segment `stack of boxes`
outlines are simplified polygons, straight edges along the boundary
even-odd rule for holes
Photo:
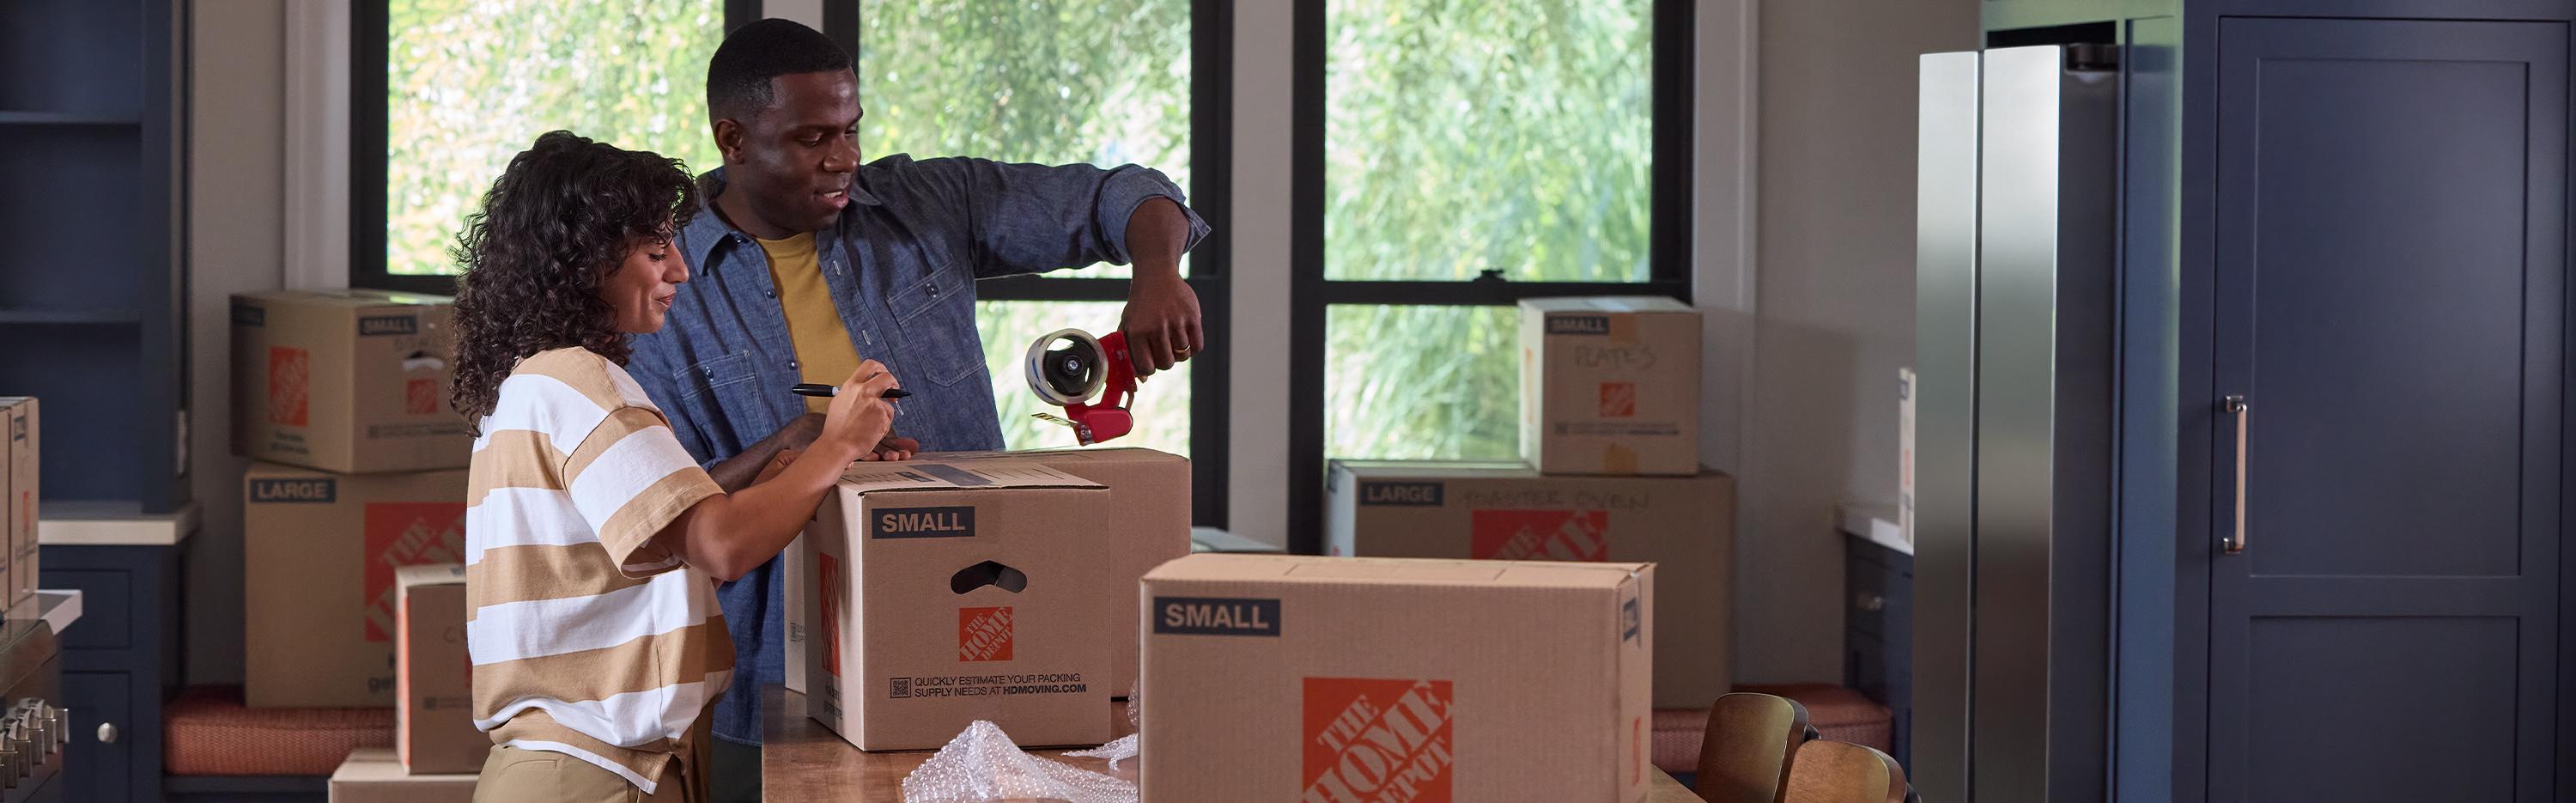
[[[1327,553],[1341,556],[1655,563],[1663,581],[1655,590],[1654,606],[1668,613],[1653,646],[1655,707],[1702,710],[1731,688],[1731,623],[1734,478],[1699,466],[1701,320],[1697,311],[1672,299],[1609,297],[1522,301],[1522,461],[1504,463],[1336,461],[1328,488]]]
[[[365,290],[253,292],[232,298],[234,451],[255,461],[244,478],[246,704],[253,707],[398,707],[403,762],[411,774],[476,772],[487,743],[465,715],[470,674],[462,640],[465,499],[471,444],[468,425],[446,404],[453,357],[450,298]]]
[[[34,617],[34,594],[38,579],[37,509],[41,494],[39,486],[39,404],[33,397],[0,397],[0,536],[0,581],[0,610],[10,620]]]

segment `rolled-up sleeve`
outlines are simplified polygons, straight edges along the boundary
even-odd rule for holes
[[[1102,262],[1125,265],[1133,260],[1126,235],[1131,217],[1146,200],[1159,197],[1170,199],[1181,208],[1189,227],[1184,249],[1195,247],[1211,229],[1188,205],[1182,190],[1160,171],[1132,164],[1106,169],[1084,164],[1054,166],[944,157],[911,163],[908,178],[954,202],[965,214],[978,279],[1080,267]]]

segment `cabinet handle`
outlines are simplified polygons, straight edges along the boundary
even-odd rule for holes
[[[2244,395],[2229,395],[2224,398],[2222,406],[2225,411],[2234,414],[2235,420],[2234,508],[2232,534],[2222,539],[2223,551],[2227,554],[2240,554],[2247,546],[2248,532],[2246,522],[2247,500],[2247,457],[2250,422],[2249,418],[2250,404]]]
[[[1873,613],[1883,611],[1887,599],[1882,595],[1855,595],[1854,606],[1860,611]]]
[[[97,740],[102,743],[112,744],[116,742],[118,735],[116,727],[111,723],[102,722],[97,731]]]

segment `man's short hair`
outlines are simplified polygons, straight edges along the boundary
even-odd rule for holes
[[[849,55],[822,33],[792,20],[769,18],[749,23],[728,34],[710,60],[706,85],[708,109],[712,119],[745,119],[769,107],[775,100],[771,80],[782,75],[848,70],[853,66]]]

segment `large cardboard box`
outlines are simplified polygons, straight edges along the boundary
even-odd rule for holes
[[[1550,801],[1554,803],[1633,803],[1643,798],[1650,775],[1650,667],[1653,644],[1654,565],[1356,559],[1200,553],[1165,564],[1146,575],[1141,592],[1145,625],[1141,792],[1146,803],[1362,801]]]
[[[1133,598],[1104,599],[1098,577],[1109,564],[1105,523],[1116,519],[1107,488],[1033,463],[995,461],[856,463],[822,504],[818,519],[804,534],[799,569],[808,572],[811,649],[805,650],[808,714],[864,750],[939,748],[978,718],[996,723],[1024,745],[1097,744],[1107,740],[1111,633],[1104,608]]]
[[[1522,300],[1521,447],[1523,459],[1547,474],[1688,475],[1698,472],[1701,357],[1701,319],[1696,309],[1665,297],[1589,297]]]
[[[10,619],[32,614],[34,590],[38,581],[38,507],[41,499],[40,474],[40,431],[37,399],[30,397],[0,398],[0,456],[0,501],[0,534],[0,592],[0,608]]]
[[[320,291],[272,291],[232,296],[234,452],[256,459],[346,473],[409,471],[464,467],[471,456],[467,422],[446,404],[452,364],[451,298],[371,290]]]
[[[492,741],[473,725],[470,663],[465,630],[468,611],[465,568],[459,564],[406,566],[395,573],[398,593],[396,646],[397,702],[396,749],[406,770],[417,774],[478,773]]]
[[[395,703],[396,572],[404,566],[463,562],[467,472],[461,469],[418,473],[349,475],[254,463],[244,478],[245,700],[251,707],[392,707]]]
[[[1545,476],[1517,463],[1335,461],[1328,486],[1327,552],[1334,555],[1423,558],[1654,562],[1660,566],[1656,606],[1668,614],[1654,647],[1657,707],[1703,709],[1731,688],[1732,559],[1735,482],[1729,475],[1714,472],[1685,477]]]
[[[1104,596],[1122,601],[1133,594],[1135,583],[1151,568],[1192,552],[1191,466],[1187,458],[1150,449],[1093,447],[1017,451],[928,453],[921,459],[969,465],[992,460],[1032,462],[1105,486],[1118,513],[1113,522],[1094,524],[1110,538],[1107,571],[1097,575]],[[1106,610],[1113,659],[1108,684],[1112,696],[1126,696],[1136,683],[1139,643],[1136,618],[1121,604]],[[809,629],[802,617],[803,573],[791,570],[784,594],[788,598],[787,685],[791,690],[805,691],[801,663]]]
[[[383,748],[360,748],[352,751],[328,781],[328,803],[471,803],[479,775],[474,773],[452,774],[409,774],[396,759],[394,751]]]

